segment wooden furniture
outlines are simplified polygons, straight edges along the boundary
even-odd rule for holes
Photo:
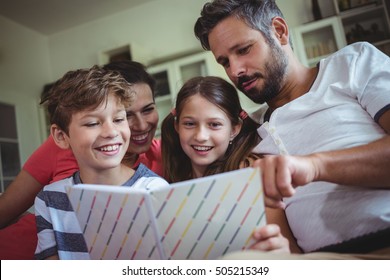
[[[221,77],[230,82],[222,66],[217,64],[211,52],[202,51],[197,53],[187,55],[155,64],[149,66],[147,70],[157,81],[156,98],[156,103],[160,118],[159,123],[159,127],[156,133],[157,138],[159,136],[160,132],[161,123],[167,114],[169,114],[172,108],[174,107],[177,94],[180,89],[187,80],[196,76],[205,76],[209,75]],[[251,101],[243,94],[239,91],[239,95],[242,107],[249,112],[253,111],[258,106]]]
[[[333,12],[333,16],[319,20],[310,22],[297,27],[292,30],[293,45],[298,56],[303,63],[308,66],[313,66],[322,58],[349,44],[359,41],[366,41],[373,44],[384,52],[390,55],[390,24],[388,7],[384,0],[334,0],[331,2],[327,2]]]

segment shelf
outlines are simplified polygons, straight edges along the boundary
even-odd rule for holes
[[[159,123],[156,134],[157,138],[160,134],[161,123],[170,112],[174,105],[177,93],[184,83],[189,79],[196,76],[215,75],[211,65],[210,54],[207,52],[202,52],[159,63],[159,64],[148,67],[148,71],[156,80],[156,100],[155,98],[156,105],[159,115]]]
[[[303,39],[306,43],[306,47],[305,49],[308,59],[319,57],[323,57],[332,53],[337,50],[335,39],[333,33],[332,26],[327,26],[317,30],[309,32],[302,35]]]
[[[168,113],[169,114],[175,103],[177,94],[180,89],[187,80],[196,76],[217,76],[229,81],[229,80],[223,68],[216,62],[212,53],[208,51],[202,51],[200,52],[194,53],[174,59],[170,59],[148,67],[147,71],[155,78],[157,79],[157,85],[160,84],[160,90],[155,99],[156,105],[159,115],[159,124],[156,132],[156,136],[160,135],[161,123]],[[243,93],[239,92],[240,101],[243,109],[250,112],[259,106],[250,101]]]
[[[361,4],[358,3],[350,7],[344,8],[340,7],[340,3],[339,6],[340,16],[351,13],[361,13],[362,9],[364,11],[368,9],[376,7],[381,4],[378,4],[378,1],[369,1],[369,2]],[[346,2],[353,2],[351,1],[343,1]]]
[[[389,39],[390,37],[390,32],[386,12],[382,9],[374,8],[376,9],[371,9],[363,14],[361,14],[343,18],[342,21],[347,42],[349,44],[359,41],[365,41],[373,43]]]
[[[332,0],[333,6],[336,15],[316,21],[304,24],[293,29],[292,36],[293,41],[297,55],[303,64],[310,67],[314,66],[319,60],[349,44],[361,41],[366,41],[371,43],[379,48],[384,52],[389,54],[390,38],[390,22],[387,9],[383,0],[374,1],[350,0],[345,1],[350,8],[344,10],[339,7],[340,0]]]
[[[116,61],[126,59],[133,60],[141,63],[145,65],[149,64],[150,54],[145,48],[133,42],[129,43],[112,47],[109,49],[100,51],[98,54],[98,59],[99,65],[103,65],[113,61]]]
[[[309,66],[314,66],[322,59],[327,57],[329,55],[322,55],[324,56],[319,56],[314,58],[308,59],[308,62]]]
[[[377,42],[376,45],[375,43],[376,47],[389,56],[390,56],[390,40],[384,40],[386,41]]]
[[[167,72],[162,72],[160,73],[152,74],[152,75],[156,82],[155,95],[156,99],[158,97],[162,98],[164,97],[168,97],[169,99],[170,91],[171,93],[170,87],[167,81],[168,81]]]
[[[337,17],[331,17],[325,19],[305,24],[294,29],[293,32],[294,46],[296,44],[297,54],[303,63],[310,67],[315,65],[318,61],[346,45],[345,37],[338,31],[342,28],[341,20]]]

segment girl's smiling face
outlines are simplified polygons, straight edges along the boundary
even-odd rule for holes
[[[211,164],[222,157],[225,153],[231,140],[238,134],[240,127],[239,125],[233,127],[231,122],[225,112],[215,105],[205,99],[197,94],[188,99],[182,110],[177,123],[175,124],[175,128],[179,135],[181,145],[183,150],[190,159],[192,166],[194,178],[203,176],[205,169]]]

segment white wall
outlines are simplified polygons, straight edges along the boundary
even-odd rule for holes
[[[99,20],[53,35],[49,37],[50,59],[54,76],[59,77],[66,71],[71,68],[78,67],[83,67],[98,63],[98,54],[103,51],[119,47],[130,43],[142,48],[148,55],[150,60],[170,56],[174,54],[196,49],[201,50],[200,45],[193,34],[193,26],[201,8],[206,1],[202,0],[157,0],[152,2],[148,2],[133,9],[125,11],[109,17]],[[140,60],[136,56],[133,60]],[[149,61],[140,61],[146,64]]]
[[[193,50],[202,50],[193,32],[193,27],[202,7],[208,0],[155,0],[136,7],[132,9],[61,32],[49,37],[50,60],[54,77],[59,77],[68,70],[74,68],[86,67],[98,63],[98,57],[99,53],[131,43],[143,49],[150,60],[158,59]],[[290,26],[293,27],[312,20],[311,7],[311,0],[280,0],[276,1],[284,14]],[[333,0],[320,0],[321,6],[328,2]],[[146,64],[150,61],[140,61]]]
[[[41,137],[41,124],[39,118],[39,96],[43,86],[50,78],[47,37],[14,23],[0,16],[0,38],[2,38],[0,46],[0,102],[14,105],[16,109],[17,131],[20,142],[21,161],[24,162],[34,149],[39,146],[43,139]]]
[[[200,45],[193,33],[193,27],[202,7],[208,0],[155,0],[117,14],[63,31],[47,37],[8,20],[0,16],[0,38],[5,38],[0,45],[0,101],[16,105],[17,115],[18,134],[20,138],[22,164],[28,157],[42,142],[42,128],[40,124],[39,96],[44,84],[54,81],[60,77],[69,70],[79,68],[88,67],[99,63],[99,53],[128,44],[133,44],[147,53],[148,61],[134,56],[133,60],[138,60],[146,64],[150,61],[194,50],[201,50]],[[293,27],[312,20],[311,9],[311,0],[276,0],[291,27]],[[327,2],[333,0],[320,0],[321,5]]]

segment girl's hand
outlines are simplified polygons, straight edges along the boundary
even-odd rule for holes
[[[256,243],[251,246],[251,249],[263,251],[276,252],[290,253],[289,243],[288,239],[283,236],[280,229],[278,225],[274,224],[269,224],[255,230],[254,235],[253,233],[253,238],[256,239]]]

